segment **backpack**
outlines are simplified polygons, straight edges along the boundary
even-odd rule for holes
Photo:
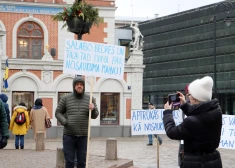
[[[23,125],[26,121],[25,113],[23,112],[19,113],[17,113],[17,115],[15,119],[15,122],[19,125]]]

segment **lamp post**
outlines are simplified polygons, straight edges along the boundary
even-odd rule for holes
[[[217,48],[216,41],[216,28],[217,18],[216,13],[219,12],[223,12],[227,15],[224,21],[227,27],[228,25],[228,28],[231,24],[233,20],[230,17],[231,12],[233,11],[233,7],[232,3],[231,3],[227,1],[225,1],[218,3],[214,8],[214,20],[213,18],[214,22],[214,95],[216,99],[217,97],[217,69],[216,65],[217,67],[216,52],[216,46]]]

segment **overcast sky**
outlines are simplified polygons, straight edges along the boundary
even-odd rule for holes
[[[218,2],[223,1],[221,0],[116,0],[116,6],[118,7],[116,11],[116,16],[123,16],[132,17],[132,5],[130,4],[133,4],[133,17],[144,17],[153,18],[155,14],[159,14],[159,17],[168,15],[179,12],[199,7]]]

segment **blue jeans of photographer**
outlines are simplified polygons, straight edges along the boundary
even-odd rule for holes
[[[64,135],[63,138],[63,150],[65,161],[65,168],[74,168],[74,166],[78,167],[79,168],[85,168],[86,166],[86,160],[87,142],[87,136],[78,136]],[[77,160],[77,165],[75,165],[75,154],[76,152]]]

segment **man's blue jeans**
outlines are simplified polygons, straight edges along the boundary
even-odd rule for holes
[[[149,144],[153,144],[152,134],[150,134],[148,135],[149,143]],[[158,136],[155,134],[154,136],[156,137],[157,136],[158,138],[159,143],[161,144],[162,142],[162,140],[160,136],[158,134]]]
[[[75,162],[74,164],[75,157],[75,153],[76,151],[77,161],[77,168],[85,168],[86,166],[86,160],[87,142],[87,136],[79,136],[63,135],[63,149],[65,161],[65,168],[74,168]]]
[[[15,140],[15,147],[17,147],[18,148],[20,144],[20,147],[24,147],[24,135],[16,135]]]

